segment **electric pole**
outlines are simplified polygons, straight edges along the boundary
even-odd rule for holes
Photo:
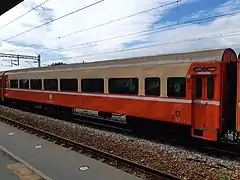
[[[21,55],[15,54],[10,54],[0,53],[0,59],[1,57],[5,58],[9,58],[11,65],[11,66],[16,65],[14,66],[18,66],[20,65],[20,61],[21,59],[26,60],[28,61],[26,62],[30,62],[37,63],[39,68],[40,66],[41,68],[41,62],[40,55],[36,56]]]

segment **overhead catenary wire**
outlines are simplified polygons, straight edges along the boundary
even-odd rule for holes
[[[198,23],[207,22],[217,18],[223,18],[233,16],[239,14],[240,14],[240,11],[235,11],[237,12],[228,13],[220,15],[204,18],[195,20],[191,20],[186,22],[178,23],[165,26],[162,26],[151,29],[138,32],[130,33],[131,34],[122,35],[114,37],[107,38],[100,40],[93,41],[80,44],[69,46],[71,47],[75,47],[83,45],[87,45],[91,43],[102,42],[100,41],[105,41],[118,38],[125,37],[133,35],[136,35],[140,33],[144,33],[144,32],[148,33],[152,31],[153,31],[160,32],[155,30],[158,30],[167,29],[167,30],[175,28],[176,26],[185,25],[183,26],[188,26],[194,23]],[[67,49],[65,48],[60,48],[58,49],[50,49],[50,51],[60,50],[63,49]],[[152,32],[154,33],[156,32]],[[47,52],[49,52],[48,50]],[[199,22],[196,22],[197,21]]]
[[[23,17],[34,10],[40,7],[49,1],[51,0],[45,0],[45,1],[31,9],[25,13],[21,15],[9,22],[0,27],[0,29],[1,29],[9,25],[10,24],[11,24]]]
[[[101,0],[96,2],[81,8],[73,11],[62,16],[47,22],[40,25],[36,26],[32,28],[22,32],[18,34],[8,38],[2,41],[4,42],[8,41],[12,39],[22,35],[31,31],[39,28],[54,22],[58,20],[62,19],[66,17],[76,13],[80,11],[88,8],[100,3],[104,1],[105,0]]]
[[[170,42],[161,43],[150,45],[138,47],[125,49],[112,51],[105,52],[92,54],[82,55],[66,57],[64,57],[52,59],[52,61],[59,60],[71,59],[76,58],[82,58],[94,56],[101,55],[105,55],[110,54],[123,52],[136,50],[150,48],[164,46],[170,45],[183,43],[190,42],[213,39],[225,37],[229,37],[233,36],[240,35],[240,31],[234,31],[236,32],[223,33],[212,35],[205,36],[201,36],[196,38],[190,38],[183,40],[174,41]]]
[[[120,21],[126,19],[148,12],[161,8],[176,4],[177,4],[181,1],[183,0],[177,0],[177,1],[175,0],[175,1],[168,3],[160,5],[157,6],[149,9],[145,10],[129,15],[113,20],[109,21],[105,23],[100,24],[84,29],[79,30],[68,34],[63,35],[53,39],[53,40],[56,39],[61,39],[67,37],[83,32],[93,29],[101,27],[107,25]]]
[[[203,18],[192,20],[186,21],[179,23],[178,22],[176,23],[164,26],[160,26],[155,28],[150,29],[137,32],[130,33],[123,35],[116,36],[108,38],[100,39],[101,40],[96,40],[84,43],[80,43],[66,47],[58,48],[54,49],[50,49],[44,52],[45,54],[51,52],[60,50],[71,49],[76,47],[88,45],[101,42],[112,40],[125,37],[137,35],[139,34],[143,35],[152,34],[159,32],[160,32],[173,29],[178,29],[180,28],[189,26],[193,24],[197,24],[204,23],[217,19],[221,19],[233,16],[239,15],[240,13],[240,11],[234,11],[236,12],[227,13],[219,15]],[[140,33],[145,33],[143,34]],[[155,32],[152,32],[153,31]]]
[[[75,34],[80,33],[80,31],[82,32],[92,29],[103,26],[119,21],[132,17],[145,13],[151,11],[161,8],[176,4],[177,4],[182,1],[184,0],[179,0],[175,1],[177,0],[167,3],[159,5],[155,7],[153,7],[149,9],[144,10],[136,13],[125,16],[111,21],[109,21],[105,23],[101,24],[85,29],[79,31],[69,34],[57,37],[58,38],[51,39],[53,40],[65,37],[70,36]],[[17,36],[13,37],[3,40],[5,41],[9,40],[16,37]],[[30,44],[33,45],[39,45],[37,44]],[[16,36],[22,35],[21,33],[18,35]]]

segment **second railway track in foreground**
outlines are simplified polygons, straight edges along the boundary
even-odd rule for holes
[[[55,143],[60,144],[66,147],[70,148],[83,154],[87,154],[91,156],[92,158],[100,160],[106,163],[111,164],[113,161],[115,165],[116,163],[118,168],[124,166],[124,169],[129,168],[127,169],[132,169],[132,171],[136,171],[141,174],[145,174],[143,175],[148,178],[146,179],[163,180],[180,180],[181,178],[150,168],[128,160],[108,153],[94,148],[65,138],[42,130],[22,123],[1,115],[0,116],[0,121],[11,125],[27,131],[31,133],[42,137],[51,141],[55,141]]]

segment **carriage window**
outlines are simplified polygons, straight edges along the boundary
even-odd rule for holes
[[[18,80],[10,80],[10,88],[18,88]]]
[[[213,77],[209,77],[208,79],[207,77],[207,98],[209,99],[213,99],[214,97],[214,78]]]
[[[154,96],[160,96],[160,78],[154,77],[150,77],[152,78],[145,78],[145,95]]]
[[[138,78],[110,78],[108,82],[109,86],[109,93],[118,94],[132,94],[137,95],[138,93]]]
[[[5,87],[8,88],[10,84],[8,80],[6,78],[5,80]]]
[[[31,84],[30,82],[31,89],[38,90],[42,90],[42,80],[40,79],[32,79],[30,80]]]
[[[168,78],[167,81],[167,96],[170,97],[180,97],[182,98],[186,96],[186,79],[181,77],[172,78],[174,77],[170,78]]]
[[[100,93],[104,93],[104,79],[97,78],[99,79],[82,79],[81,82],[82,92],[86,92],[93,93],[93,92]]]
[[[76,79],[60,79],[60,90],[63,91],[76,91],[74,92],[78,91],[78,80]]]
[[[29,80],[19,80],[19,84],[21,89],[29,89]]]
[[[0,79],[0,88],[2,88],[2,79]]]
[[[200,98],[198,99],[202,98],[202,78],[196,78],[196,98]]]
[[[44,90],[53,90],[57,91],[58,89],[58,80],[56,79],[44,79]]]

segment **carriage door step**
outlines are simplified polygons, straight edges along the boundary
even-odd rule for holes
[[[199,129],[194,129],[194,134],[193,132],[194,136],[203,136],[203,130]]]

